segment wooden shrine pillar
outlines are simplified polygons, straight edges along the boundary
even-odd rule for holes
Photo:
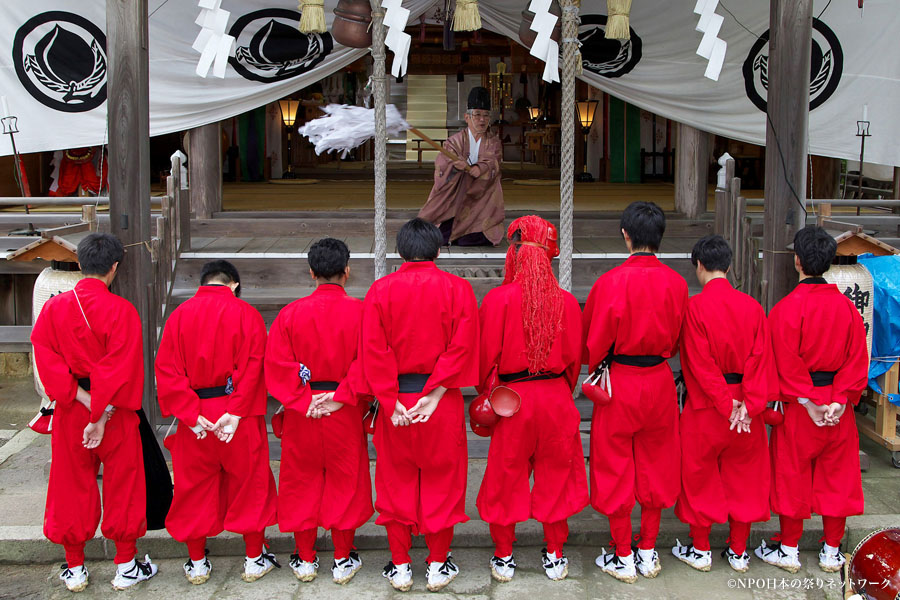
[[[709,134],[703,131],[685,124],[678,123],[675,155],[675,209],[689,218],[696,218],[707,211],[707,185],[709,165]]]
[[[188,163],[189,171],[190,205],[194,218],[201,219],[211,219],[214,213],[222,210],[222,167],[221,126],[219,121],[191,129],[189,133]]]
[[[125,256],[118,268],[112,291],[127,299],[137,308],[142,324],[144,367],[144,388],[143,405],[148,417],[154,415],[155,401],[153,397],[153,362],[156,332],[149,330],[151,273],[150,238],[149,81],[148,40],[148,0],[106,0],[106,19],[108,72],[109,184],[111,232],[126,246]]]
[[[805,225],[809,99],[809,79],[811,55],[812,16],[813,0],[770,0],[769,79],[767,105],[768,116],[766,142],[765,179],[765,203],[762,288],[765,307],[769,309],[794,288],[798,280],[794,265],[794,256],[786,250],[797,231]]]

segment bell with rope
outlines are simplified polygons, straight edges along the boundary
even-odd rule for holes
[[[372,33],[371,28],[372,16],[371,5],[368,0],[339,0],[333,11],[335,17],[333,22],[331,34],[335,41],[344,46],[355,48],[369,48],[372,43]]]

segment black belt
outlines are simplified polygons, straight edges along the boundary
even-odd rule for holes
[[[837,372],[835,371],[815,371],[810,373],[813,387],[823,387],[833,385],[834,379]]]
[[[228,395],[228,386],[224,385],[212,387],[196,389],[194,390],[200,399],[208,399],[222,397]]]
[[[309,386],[312,391],[335,391],[339,388],[339,383],[334,381],[319,381],[315,382],[310,382]]]
[[[665,358],[661,356],[651,355],[629,355],[613,354],[610,361],[629,366],[642,367],[651,367],[656,366],[664,362]]]
[[[743,379],[743,374],[739,373],[725,373],[724,378],[727,384],[737,384],[742,383]]]
[[[86,391],[90,391],[91,387],[91,382],[89,378],[80,378],[77,380],[78,386],[79,386]]]
[[[431,374],[420,374],[414,373],[412,374],[402,374],[398,375],[399,393],[403,394],[412,393],[418,393],[422,392]]]
[[[551,373],[553,372],[531,374],[527,369],[516,373],[502,374],[498,375],[501,382],[522,382],[554,379],[562,377],[562,373]]]

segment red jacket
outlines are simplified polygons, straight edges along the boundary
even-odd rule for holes
[[[98,421],[107,405],[130,410],[141,409],[144,380],[142,326],[137,310],[130,302],[110,292],[102,281],[94,278],[86,278],[77,283],[74,290],[52,297],[44,304],[31,336],[37,369],[47,395],[61,407],[74,403],[78,379],[88,377],[91,381],[91,422]]]
[[[228,398],[227,412],[240,417],[265,415],[267,398],[263,372],[263,364],[266,341],[265,324],[259,312],[247,303],[235,297],[227,285],[200,286],[196,295],[175,309],[166,322],[155,365],[159,403],[164,416],[173,415],[188,426],[195,426],[203,403],[194,390],[225,385],[228,378],[232,378],[233,393]]]

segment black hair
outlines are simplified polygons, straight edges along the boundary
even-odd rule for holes
[[[665,216],[659,206],[652,202],[637,201],[630,204],[623,213],[620,222],[620,227],[627,233],[631,240],[633,249],[649,248],[653,253],[658,250],[666,227]]]
[[[349,262],[350,254],[348,247],[343,241],[333,238],[324,238],[314,243],[310,248],[308,254],[308,263],[316,278],[331,279],[344,273]]]
[[[213,260],[204,264],[202,268],[200,285],[219,284],[240,283],[240,276],[235,266],[231,263],[225,260]],[[239,284],[235,292],[236,297],[240,297],[240,285]]]
[[[398,253],[406,261],[417,259],[434,260],[438,255],[440,248],[443,244],[443,236],[436,226],[420,218],[414,218],[403,225],[398,232],[396,240]]]
[[[837,244],[833,237],[820,227],[809,225],[796,232],[794,239],[794,251],[800,262],[804,274],[808,276],[820,276],[828,270],[836,254]]]
[[[107,274],[116,262],[121,262],[124,256],[124,248],[121,242],[112,234],[95,232],[88,235],[78,243],[76,251],[82,274],[102,276]]]
[[[691,262],[696,267],[699,261],[707,271],[716,271],[727,272],[731,265],[733,255],[732,250],[725,239],[720,235],[708,235],[697,241],[692,250],[691,255]]]

